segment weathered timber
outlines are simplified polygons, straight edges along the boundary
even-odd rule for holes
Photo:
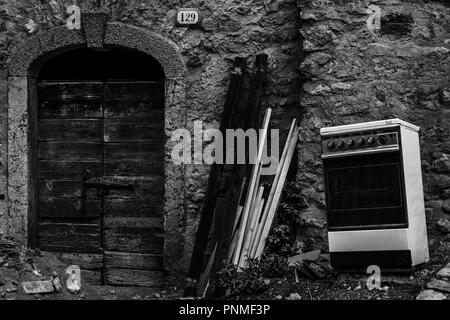
[[[106,160],[125,160],[129,159],[136,160],[145,160],[147,161],[156,158],[160,159],[161,157],[160,153],[164,150],[164,145],[163,141],[159,141],[159,143],[108,143],[104,145],[104,156]]]
[[[165,139],[163,123],[162,119],[146,118],[131,119],[127,118],[128,119],[104,119],[104,138],[105,142],[144,142],[148,143],[150,142],[157,143]]]
[[[100,101],[102,93],[102,82],[91,82],[87,81],[79,82],[67,82],[53,81],[51,82],[38,82],[39,95],[38,96],[40,104],[46,101],[88,101],[92,100],[96,101]]]
[[[164,100],[159,100],[144,102],[135,99],[133,100],[117,100],[107,101],[104,107],[104,118],[112,119],[129,118],[145,118],[158,119],[159,121],[164,119],[164,110],[163,108],[164,104]]]
[[[80,180],[38,180],[38,194],[39,198],[81,198],[83,190],[83,182]],[[86,191],[86,198],[91,199],[99,199],[95,189],[89,188]]]
[[[298,138],[299,128],[300,127],[296,127],[293,132],[291,140],[289,141],[287,154],[282,166],[283,166],[280,175],[279,179],[277,183],[273,198],[271,201],[270,206],[267,213],[267,218],[262,229],[261,235],[259,239],[258,246],[255,254],[255,258],[260,258],[263,252],[265,246],[266,240],[272,225],[273,220],[277,210],[285,182],[288,171],[289,170],[293,154],[295,150]]]
[[[79,102],[71,101],[44,101],[39,104],[38,115],[40,119],[100,119],[102,118],[102,109],[100,101],[77,101]]]
[[[166,138],[164,131],[164,84],[160,82],[43,82],[39,84],[38,101],[38,152],[37,156],[38,184],[39,249],[60,253],[59,259],[69,264],[75,264],[81,267],[83,281],[101,285],[103,278],[108,284],[153,286],[162,284],[164,279],[163,269],[164,227],[163,209],[164,177],[164,146]]]
[[[160,152],[157,157],[146,160],[114,160],[116,161],[106,160],[104,163],[104,175],[119,175],[121,176],[126,175],[138,175],[153,174],[157,174],[161,173],[163,165],[163,159],[158,159],[163,157]]]
[[[62,160],[58,161],[50,160],[38,160],[37,168],[38,172],[38,179],[72,180],[82,178],[85,174],[86,170],[91,177],[97,177],[102,175],[102,164],[99,160],[97,161],[78,161]]]
[[[266,112],[263,125],[263,130],[262,134],[258,143],[258,149],[256,157],[251,176],[249,182],[249,187],[247,192],[246,199],[242,215],[241,228],[245,230],[250,213],[254,193],[258,188],[257,184],[259,180],[260,171],[261,167],[260,161],[261,161],[262,154],[266,140],[268,127],[271,114],[271,109],[269,108]],[[241,254],[241,250],[243,243],[245,235],[243,231],[239,236],[236,248],[236,253],[233,259],[233,264],[242,264],[242,260],[240,260]]]
[[[86,211],[83,212],[83,206],[82,199],[64,198],[48,198],[40,197],[38,200],[38,207],[39,217],[50,217],[73,218],[100,217],[102,213],[102,204],[101,200],[97,199],[87,199],[85,204],[86,206]]]
[[[104,199],[104,214],[105,218],[112,217],[162,217],[163,198],[159,196],[155,196],[153,197],[148,197],[144,200],[136,199],[125,199],[121,198],[115,199]]]
[[[105,251],[105,261],[106,265],[110,268],[137,269],[146,270],[163,270],[163,254],[148,254],[121,252]]]
[[[53,247],[60,247],[58,248],[66,247],[71,249],[70,252],[86,252],[86,250],[92,250],[93,252],[101,247],[101,234],[99,225],[68,223],[40,223],[38,227],[39,231],[39,247],[43,250],[54,251],[46,249]],[[54,250],[58,252],[62,250]]]
[[[38,160],[52,160],[50,161],[59,160],[82,161],[98,161],[98,159],[101,159],[102,153],[102,143],[75,143],[53,142],[39,142]]]
[[[158,101],[162,101],[164,98],[164,83],[160,82],[115,82],[107,82],[105,85],[105,103],[107,106],[109,102],[114,101],[135,101],[139,102]],[[160,108],[164,108],[160,104]]]
[[[89,120],[48,119],[39,121],[38,140],[41,141],[74,142],[101,142],[102,138],[101,121],[89,119]]]
[[[165,275],[163,271],[143,270],[126,269],[112,268],[107,268],[105,271],[105,278],[106,284],[113,285],[122,286],[131,286],[154,287],[160,287],[164,285]]]
[[[150,228],[150,229],[154,228],[163,230],[164,224],[164,219],[162,215],[152,217],[105,217],[103,221],[104,228],[114,227],[141,228]]]
[[[103,272],[99,270],[95,270],[81,269],[81,278],[82,284],[85,283],[93,285],[101,285],[103,282]]]
[[[115,227],[104,229],[104,246],[105,250],[112,251],[143,253],[161,254],[163,251],[163,245],[164,241],[162,231],[160,228],[137,228]]]
[[[210,168],[209,179],[205,201],[199,223],[196,239],[193,250],[190,267],[188,275],[188,282],[185,291],[185,296],[193,296],[196,292],[196,285],[201,273],[205,256],[205,252],[213,218],[223,165],[215,163]],[[230,127],[234,111],[238,102],[242,85],[246,62],[246,58],[236,58],[234,62],[233,71],[230,80],[225,103],[221,117],[220,128],[221,132],[225,132],[226,129]]]
[[[267,198],[266,205],[259,220],[259,221],[254,237],[254,243],[255,245],[251,248],[249,256],[252,258],[254,258],[260,242],[261,240],[261,235],[266,222],[273,199],[277,190],[278,184],[283,168],[284,163],[289,151],[289,146],[293,136],[296,126],[296,120],[294,119],[291,125],[281,157],[275,174],[269,194]]]
[[[218,232],[212,232],[218,236],[219,246],[216,260],[212,267],[211,280],[214,281],[216,272],[220,267],[223,261],[227,259],[230,247],[232,243],[234,225],[230,221],[235,221],[235,217],[239,204],[244,205],[244,199],[243,195],[247,194],[248,184],[242,182],[250,180],[251,168],[253,166],[235,164],[230,172],[227,172],[220,188],[227,196],[223,196],[219,198],[227,201],[217,203],[216,207],[226,214],[221,214],[222,221]],[[231,128],[242,128],[245,130],[252,128],[258,130],[261,124],[261,104],[264,87],[266,81],[267,65],[267,55],[262,54],[256,56],[253,75],[251,75],[249,92],[246,103],[238,106],[234,113],[231,123]],[[215,293],[212,289],[207,296]],[[240,233],[235,233],[238,239]],[[249,155],[247,152],[247,159]]]

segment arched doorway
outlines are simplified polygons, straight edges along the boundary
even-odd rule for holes
[[[7,234],[30,247],[39,247],[39,188],[44,186],[37,175],[46,173],[44,163],[39,164],[39,150],[38,132],[43,132],[38,121],[46,119],[45,107],[39,112],[40,87],[53,81],[81,82],[82,79],[101,83],[101,103],[109,102],[105,92],[111,92],[109,100],[121,100],[121,93],[136,89],[133,94],[140,95],[137,82],[163,82],[163,118],[164,150],[163,171],[164,179],[154,186],[163,190],[163,233],[161,238],[164,270],[175,276],[185,269],[182,260],[185,256],[184,234],[179,229],[185,218],[185,169],[170,161],[170,154],[173,143],[170,138],[172,130],[186,126],[185,85],[185,67],[176,47],[171,41],[147,30],[116,22],[97,23],[99,13],[85,13],[81,30],[69,30],[65,27],[57,27],[41,31],[12,50],[8,68],[8,151],[7,192],[8,204]],[[155,277],[149,272],[138,272],[133,263],[149,257],[135,253],[135,258],[131,261],[124,255],[117,255],[118,262],[112,268],[128,270],[128,275],[144,284],[153,285]],[[115,139],[125,132],[110,124],[121,119],[108,119],[103,117],[93,118],[101,126],[99,135],[105,144],[108,138]],[[78,260],[81,267],[95,265],[98,270],[100,256],[102,267],[109,261],[107,255],[88,256],[66,250],[64,256]],[[110,196],[118,192],[131,192],[129,183],[107,181],[101,173],[100,183],[110,183],[104,189],[110,189],[101,197]],[[104,157],[101,161],[93,160],[102,163],[101,170],[125,170],[133,160],[127,161]],[[87,175],[86,203],[97,192],[95,176]],[[136,135],[147,132],[134,125],[122,125],[123,130],[133,130]],[[84,66],[73,60],[77,50],[84,59]],[[62,112],[75,113],[78,108],[70,104]],[[104,128],[110,128],[109,137],[102,136]],[[119,218],[109,222],[119,224],[127,220]],[[88,128],[83,131],[89,139],[93,137]],[[103,245],[107,233],[100,232]],[[84,205],[75,201],[73,209]],[[125,85],[130,79],[135,82],[132,86]],[[129,112],[141,112],[139,106]],[[61,134],[70,130],[55,130]],[[86,71],[98,70],[96,75]],[[139,140],[146,136],[134,136]],[[61,233],[73,232],[73,228]],[[78,195],[82,190],[79,183]],[[43,220],[50,223],[57,220]],[[128,253],[117,249],[112,251]],[[68,95],[60,91],[62,97]],[[57,128],[49,125],[49,130]],[[135,219],[136,224],[143,222]],[[56,118],[50,121],[64,120]],[[61,216],[54,219],[66,219]],[[101,141],[84,141],[96,143]],[[71,73],[71,79],[66,78]],[[56,170],[46,170],[51,173]],[[97,272],[93,277],[99,277]],[[79,157],[81,153],[74,153]]]
[[[69,51],[53,57],[40,66],[37,82],[37,178],[38,249],[65,253],[66,258],[71,256],[71,263],[81,264],[87,260],[97,260],[96,267],[91,263],[90,278],[102,283],[116,285],[163,285],[164,185],[164,74],[160,65],[151,57],[137,51],[119,48],[97,51],[85,48]]]

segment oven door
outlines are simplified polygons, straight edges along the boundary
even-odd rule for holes
[[[329,230],[345,230],[406,227],[408,223],[407,219],[403,180],[403,172],[400,151],[358,156],[324,159],[326,194]]]

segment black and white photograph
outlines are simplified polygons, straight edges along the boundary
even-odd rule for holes
[[[285,305],[295,311],[314,300],[390,301],[395,300],[450,300],[450,0],[0,0],[0,304],[41,300],[114,301],[130,300],[164,305],[176,319],[275,317]]]

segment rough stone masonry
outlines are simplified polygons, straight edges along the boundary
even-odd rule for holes
[[[382,0],[313,0],[299,1],[300,15],[300,31],[304,53],[299,70],[302,77],[303,93],[299,104],[305,111],[300,138],[297,181],[302,187],[302,193],[310,207],[304,209],[302,216],[313,225],[320,226],[324,219],[324,197],[320,156],[319,131],[321,127],[392,118],[397,117],[421,126],[420,142],[429,238],[444,236],[446,232],[436,224],[441,224],[449,218],[450,190],[450,40],[450,4],[442,1]],[[381,8],[381,28],[377,30],[368,30],[366,23],[368,16],[366,11],[370,4]],[[301,230],[300,234],[321,238],[324,233]]]
[[[206,127],[217,127],[225,97],[233,57],[265,53],[269,55],[269,72],[263,107],[273,108],[272,127],[282,129],[285,135],[294,116],[301,120],[301,132],[299,144],[296,183],[308,206],[300,213],[308,226],[299,230],[300,237],[313,237],[325,244],[325,207],[320,156],[319,129],[326,126],[398,117],[422,127],[421,142],[427,213],[430,238],[442,236],[435,224],[441,219],[448,219],[450,208],[450,116],[450,6],[445,1],[381,0],[146,0],[139,1],[110,0],[77,1],[83,11],[107,10],[111,22],[120,22],[152,31],[175,43],[187,69],[186,97],[185,106],[187,123],[202,119]],[[7,210],[6,167],[7,135],[15,132],[7,132],[7,89],[6,76],[11,52],[13,48],[38,32],[65,24],[67,6],[73,3],[69,0],[0,0],[0,125],[0,233],[10,234],[11,225],[15,220]],[[184,190],[186,197],[183,212],[176,212],[176,227],[181,240],[176,243],[178,256],[171,268],[185,273],[188,264],[208,179],[208,165],[190,165],[185,167],[186,175]],[[174,15],[179,7],[194,7],[200,10],[204,18],[201,28],[193,29],[174,26]],[[368,30],[366,10],[372,4],[381,8],[381,30]]]

